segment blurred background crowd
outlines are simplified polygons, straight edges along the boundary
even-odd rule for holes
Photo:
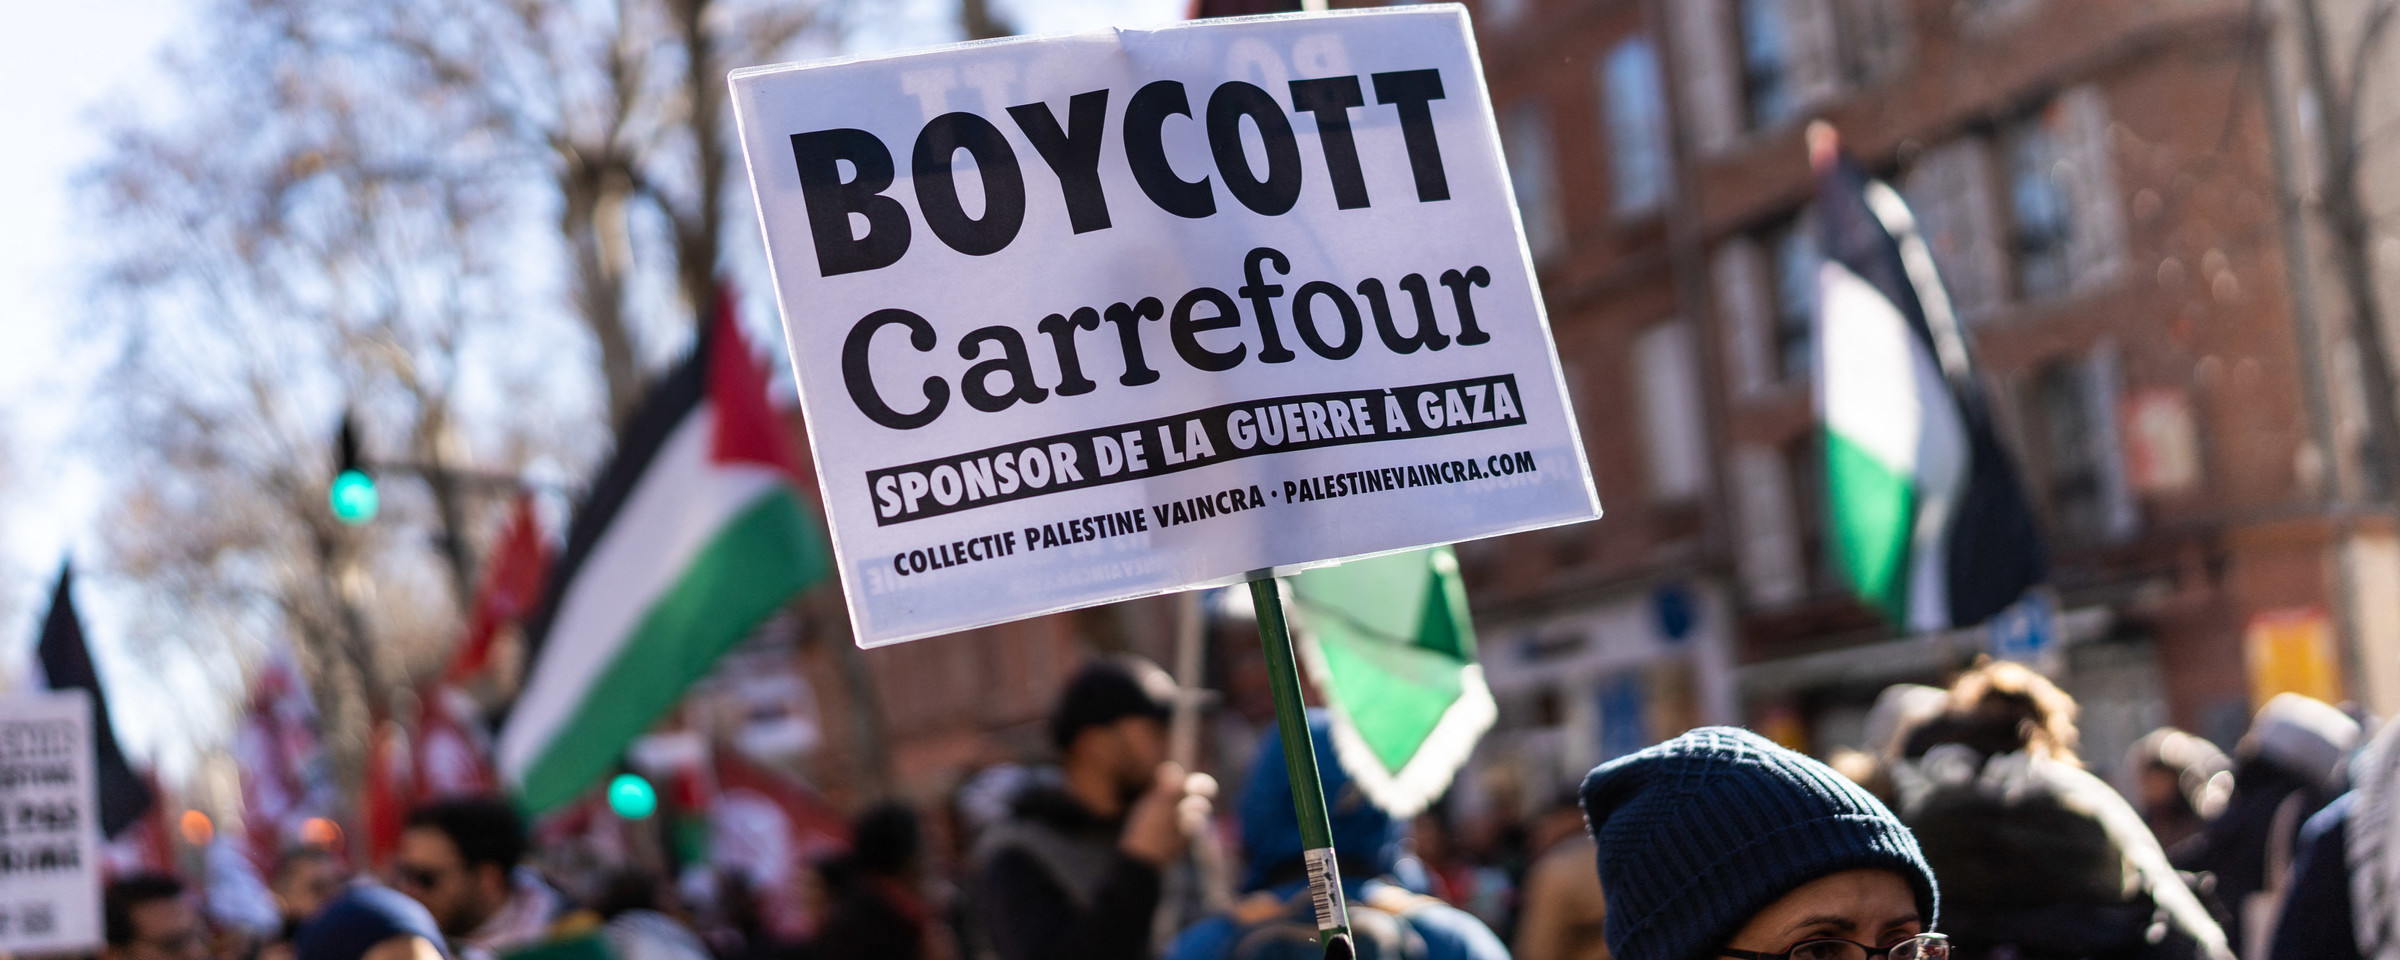
[[[1832,764],[1901,810],[1944,871],[1946,927],[2092,935],[2214,930],[2241,957],[2341,955],[2282,937],[2372,930],[2400,876],[2331,867],[2389,831],[2392,770],[2379,719],[2400,713],[2400,388],[2390,314],[2400,306],[2400,4],[2383,0],[1474,0],[1469,5],[1524,226],[1607,518],[1455,548],[1494,720],[1426,810],[1361,829],[1359,878],[1390,877],[1388,905],[1463,952],[1502,942],[1535,959],[1593,949],[1593,881],[1571,790],[1591,766],[1705,724],[1741,724]],[[1284,865],[1244,820],[1272,711],[1244,598],[1123,603],[869,651],[852,645],[831,582],[815,582],[753,624],[579,795],[524,823],[487,802],[504,784],[491,745],[540,650],[546,579],[634,416],[725,301],[761,357],[781,351],[722,105],[726,68],[951,40],[1285,9],[1285,3],[391,0],[195,0],[138,84],[107,99],[77,90],[97,137],[57,180],[56,243],[12,254],[0,338],[1,619],[43,639],[21,682],[103,688],[123,746],[105,802],[121,951],[272,951],[345,876],[374,876],[424,902],[450,943],[582,917],[638,954],[1025,957],[1069,930],[1153,952],[1242,941],[1202,922],[1273,927]],[[1821,226],[1803,129],[1819,119],[1916,213],[2041,543],[2041,585],[1991,621],[1954,629],[1898,626],[1844,581],[1812,384]],[[1088,666],[1134,656],[1174,666],[1175,692],[1120,701],[1095,725],[1065,716]],[[787,373],[771,362],[768,394],[795,450],[807,443]],[[1047,883],[1064,897],[1002,912],[1037,931],[994,929],[978,910]]]

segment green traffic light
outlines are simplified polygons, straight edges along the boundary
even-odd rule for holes
[[[656,811],[657,797],[653,787],[644,777],[631,773],[623,773],[614,778],[608,786],[607,799],[612,810],[619,816],[629,820],[646,819]]]
[[[344,524],[359,525],[371,521],[379,509],[379,498],[374,480],[364,472],[351,468],[338,474],[329,489],[329,505],[335,517]]]

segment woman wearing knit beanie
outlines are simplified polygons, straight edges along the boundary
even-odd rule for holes
[[[1603,765],[1588,775],[1580,791],[1586,819],[1598,846],[1597,868],[1607,904],[1605,937],[1615,960],[1948,960],[1949,945],[1933,928],[1939,907],[1935,880],[1910,832],[1880,801],[1824,765],[1741,729],[1709,726]]]

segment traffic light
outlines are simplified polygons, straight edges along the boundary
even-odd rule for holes
[[[359,455],[356,431],[351,415],[345,411],[338,430],[336,475],[329,489],[329,506],[335,517],[342,523],[355,526],[372,521],[379,509],[379,497],[374,479],[367,471]]]
[[[607,789],[607,798],[610,808],[619,816],[629,820],[641,820],[653,815],[657,806],[657,795],[651,783],[640,775],[628,772],[620,774],[611,780]]]

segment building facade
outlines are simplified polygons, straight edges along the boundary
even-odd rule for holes
[[[2400,597],[2389,514],[2366,500],[2356,353],[2325,305],[2334,280],[2294,251],[2325,244],[2307,183],[2307,104],[2291,12],[2234,1],[2077,3],[2049,0],[1484,0],[1472,7],[1509,164],[1608,515],[1585,527],[1462,547],[1494,677],[1530,751],[1562,754],[1546,765],[1570,771],[1701,721],[1735,719],[1814,751],[1855,744],[1874,693],[1893,681],[1940,682],[1989,646],[1985,631],[1901,637],[1848,597],[1827,559],[1810,379],[1815,240],[1803,126],[1825,119],[1862,163],[1901,191],[1923,226],[2040,520],[2051,555],[2054,616],[2039,628],[2050,666],[2083,703],[2087,760],[2104,769],[2143,731],[2170,722],[2230,744],[2264,693],[2294,688],[2388,713],[2400,706],[2400,640],[2390,624]]]
[[[2138,735],[2167,722],[2231,744],[2264,694],[2287,688],[2400,712],[2400,551],[2390,509],[2375,504],[2360,363],[2322,194],[2326,163],[2298,5],[2324,3],[2334,47],[2372,51],[2363,0],[1473,0],[1470,5],[1519,207],[1607,516],[1590,524],[1459,545],[1501,719],[1460,791],[1467,806],[1534,808],[1593,764],[1705,722],[1745,723],[1814,752],[1857,743],[1871,699],[1890,682],[1941,683],[1992,644],[1986,630],[1903,636],[1847,597],[1826,556],[1810,379],[1815,240],[1803,126],[1826,119],[1861,163],[1901,191],[1923,226],[2050,547],[2050,612],[2029,629],[2045,663],[2082,702],[2086,760],[2105,770]],[[817,779],[934,799],[980,766],[1040,756],[1048,701],[1085,656],[1122,649],[1169,661],[1173,604],[1154,600],[860,652],[819,616],[801,656],[824,722]],[[1266,714],[1253,634],[1229,627],[1212,634],[1208,681],[1229,698],[1214,746],[1222,760]],[[2360,117],[2400,118],[2400,83],[2366,84]],[[2377,274],[2400,306],[2400,236]],[[2366,197],[2400,213],[2400,175]],[[2400,135],[2366,157],[2400,172]]]

